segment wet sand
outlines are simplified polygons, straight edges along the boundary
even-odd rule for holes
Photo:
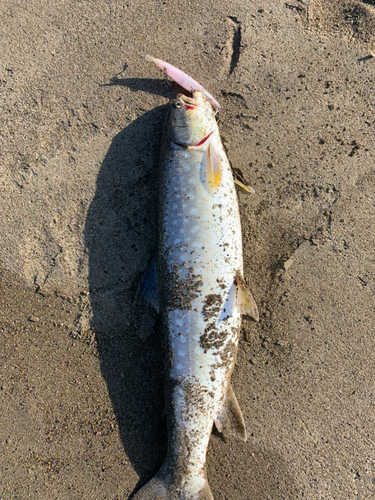
[[[246,279],[259,306],[260,322],[244,321],[233,385],[245,417],[249,438],[244,444],[213,434],[208,453],[208,477],[215,500],[368,499],[375,497],[375,257],[375,149],[374,145],[375,7],[372,1],[293,0],[286,3],[266,0],[199,3],[165,2],[13,2],[5,0],[1,5],[0,87],[2,98],[0,185],[1,196],[0,287],[0,392],[1,414],[0,499],[124,500],[155,474],[167,446],[163,407],[161,335],[155,313],[133,303],[134,292],[155,248],[156,214],[156,177],[161,128],[168,100],[179,90],[176,85],[163,84],[163,75],[142,57],[149,53],[178,66],[199,80],[221,103],[219,128],[231,163],[257,192],[253,196],[239,192]]]

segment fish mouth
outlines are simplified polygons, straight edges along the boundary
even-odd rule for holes
[[[186,95],[182,94],[178,94],[177,98],[181,99],[185,104],[189,104],[192,106],[198,106],[199,104],[199,103],[196,98],[195,100],[193,97],[189,97]]]
[[[176,97],[179,98],[182,102],[183,100],[183,107],[185,107],[188,109],[193,109],[200,105],[199,104],[198,100],[195,99],[187,96],[183,94],[180,94]]]

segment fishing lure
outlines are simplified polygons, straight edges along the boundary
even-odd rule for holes
[[[164,72],[172,79],[182,87],[192,93],[194,90],[199,91],[206,96],[209,101],[216,109],[220,109],[220,105],[217,101],[204,87],[191,77],[181,70],[166,62],[162,60],[153,57],[149,55],[146,55],[146,60],[152,62]]]

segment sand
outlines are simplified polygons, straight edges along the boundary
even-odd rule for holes
[[[142,57],[149,52],[183,69],[202,83],[221,103],[219,127],[231,164],[257,192],[253,195],[239,193],[246,278],[260,309],[259,325],[245,318],[233,383],[250,435],[246,444],[212,435],[208,452],[208,477],[215,500],[348,499],[375,499],[375,257],[375,149],[374,145],[375,11],[374,1],[272,0],[203,1],[198,4],[174,1],[85,2],[1,1],[0,87],[1,91],[0,233],[0,406],[0,499],[126,500],[151,477],[161,463],[167,445],[163,406],[161,335],[157,316],[150,310],[132,303],[136,287],[154,252],[156,225],[156,175],[161,128],[168,100],[179,91],[175,85],[163,84],[163,75]]]

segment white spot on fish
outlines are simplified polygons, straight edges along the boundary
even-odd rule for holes
[[[180,340],[181,343],[186,343],[186,338],[185,337],[181,337]]]
[[[172,221],[172,225],[177,225],[178,221],[179,220],[175,219]]]
[[[182,240],[180,239],[175,239],[174,242],[175,245],[179,244]]]
[[[194,215],[198,214],[198,209],[194,207],[193,207],[189,210],[189,214]]]
[[[184,233],[184,229],[183,228],[179,228],[181,229],[179,230],[180,234]]]
[[[185,356],[185,352],[181,350],[179,352],[178,350],[178,354],[180,357],[184,357]]]
[[[190,232],[193,233],[197,233],[195,232],[199,231],[200,228],[197,224],[195,227],[194,225],[191,229],[190,227]]]
[[[176,369],[179,370],[183,369],[182,368],[182,364],[180,363],[179,363],[176,365]]]

